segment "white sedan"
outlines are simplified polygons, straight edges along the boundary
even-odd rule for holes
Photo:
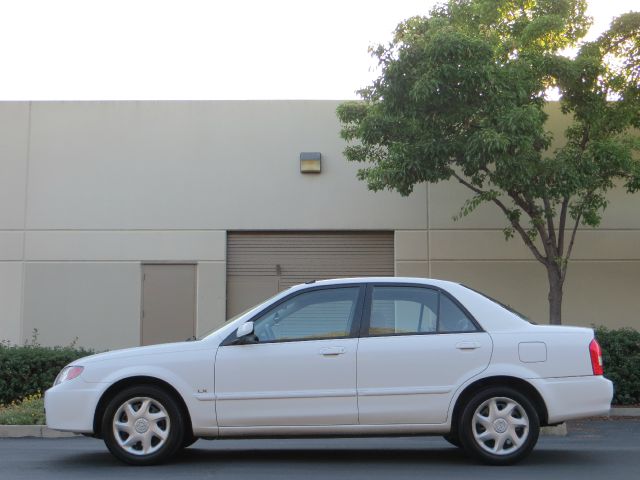
[[[290,436],[440,435],[486,464],[511,464],[525,457],[535,446],[541,426],[557,424],[566,420],[608,413],[613,392],[612,383],[603,377],[601,350],[590,328],[533,325],[506,307],[462,285],[446,281],[395,277],[327,280],[292,287],[248,311],[201,340],[112,351],[83,358],[64,368],[44,397],[48,427],[100,437],[114,456],[129,464],[146,465],[161,462],[200,438],[212,439]]]

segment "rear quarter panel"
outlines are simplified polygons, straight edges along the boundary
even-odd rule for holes
[[[456,402],[464,390],[477,381],[488,378],[505,376],[518,378],[527,381],[540,393],[547,407],[549,421],[553,422],[590,415],[606,413],[611,399],[611,383],[601,376],[593,376],[589,351],[589,345],[594,336],[593,331],[589,328],[557,326],[542,326],[527,324],[511,329],[503,329],[497,332],[490,332],[493,342],[493,354],[488,368],[459,387],[450,406],[448,419],[451,420]],[[521,347],[523,345],[534,344],[536,355],[524,355],[524,362]],[[541,343],[545,346],[544,358],[537,354]]]
[[[589,349],[589,344],[594,337],[591,329],[575,327],[562,327],[540,326],[531,325],[524,330],[491,333],[494,345],[494,352],[488,372],[518,370],[526,374],[525,378],[551,378],[585,376],[592,375],[592,370]],[[532,350],[537,352],[541,344],[547,355],[530,357],[526,353]],[[534,349],[529,349],[531,345],[535,345]]]

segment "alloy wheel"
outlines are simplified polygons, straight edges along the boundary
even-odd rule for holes
[[[494,455],[502,456],[511,454],[524,445],[528,437],[530,429],[530,421],[524,407],[512,399],[504,397],[492,397],[481,403],[476,409],[472,418],[472,431],[474,439],[483,450]]]
[[[130,454],[139,456],[152,454],[162,448],[169,437],[171,426],[170,418],[166,408],[156,399],[148,397],[134,397],[121,404],[113,417],[112,425],[114,437],[117,443],[122,449]]]

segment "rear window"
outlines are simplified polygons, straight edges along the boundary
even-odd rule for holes
[[[460,284],[464,287],[472,291],[497,304],[514,315],[523,320],[534,325],[538,324],[532,320],[509,305],[502,302],[486,294],[468,286],[463,284]]]

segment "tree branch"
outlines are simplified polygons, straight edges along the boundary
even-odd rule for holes
[[[555,227],[554,227],[552,211],[551,204],[546,194],[542,196],[545,211],[545,215],[547,223],[548,234],[551,245],[555,251],[557,258],[558,245],[556,237]]]
[[[546,266],[548,263],[548,259],[544,257],[525,230],[516,220],[512,219],[509,208],[504,203],[495,197],[493,201],[503,212],[513,227],[520,235],[524,242],[534,255],[535,258]],[[473,185],[453,171],[453,175],[460,183],[478,194],[486,194],[487,192]]]
[[[525,197],[521,197],[519,193],[513,190],[506,191],[513,201],[528,214],[531,219],[533,225],[539,234],[545,250],[547,260],[551,259],[555,256],[555,252],[550,246],[548,235],[543,226],[544,222],[542,218],[540,218],[539,208],[532,200]]]
[[[563,257],[564,253],[564,244],[566,221],[569,201],[569,197],[565,196],[563,199],[559,220],[558,233],[558,255]]]
[[[565,277],[568,265],[569,258],[570,258],[575,239],[578,227],[580,223],[582,212],[580,212],[577,216],[572,232],[569,245],[568,244],[567,254],[564,261],[561,272],[561,281],[564,282]]]

